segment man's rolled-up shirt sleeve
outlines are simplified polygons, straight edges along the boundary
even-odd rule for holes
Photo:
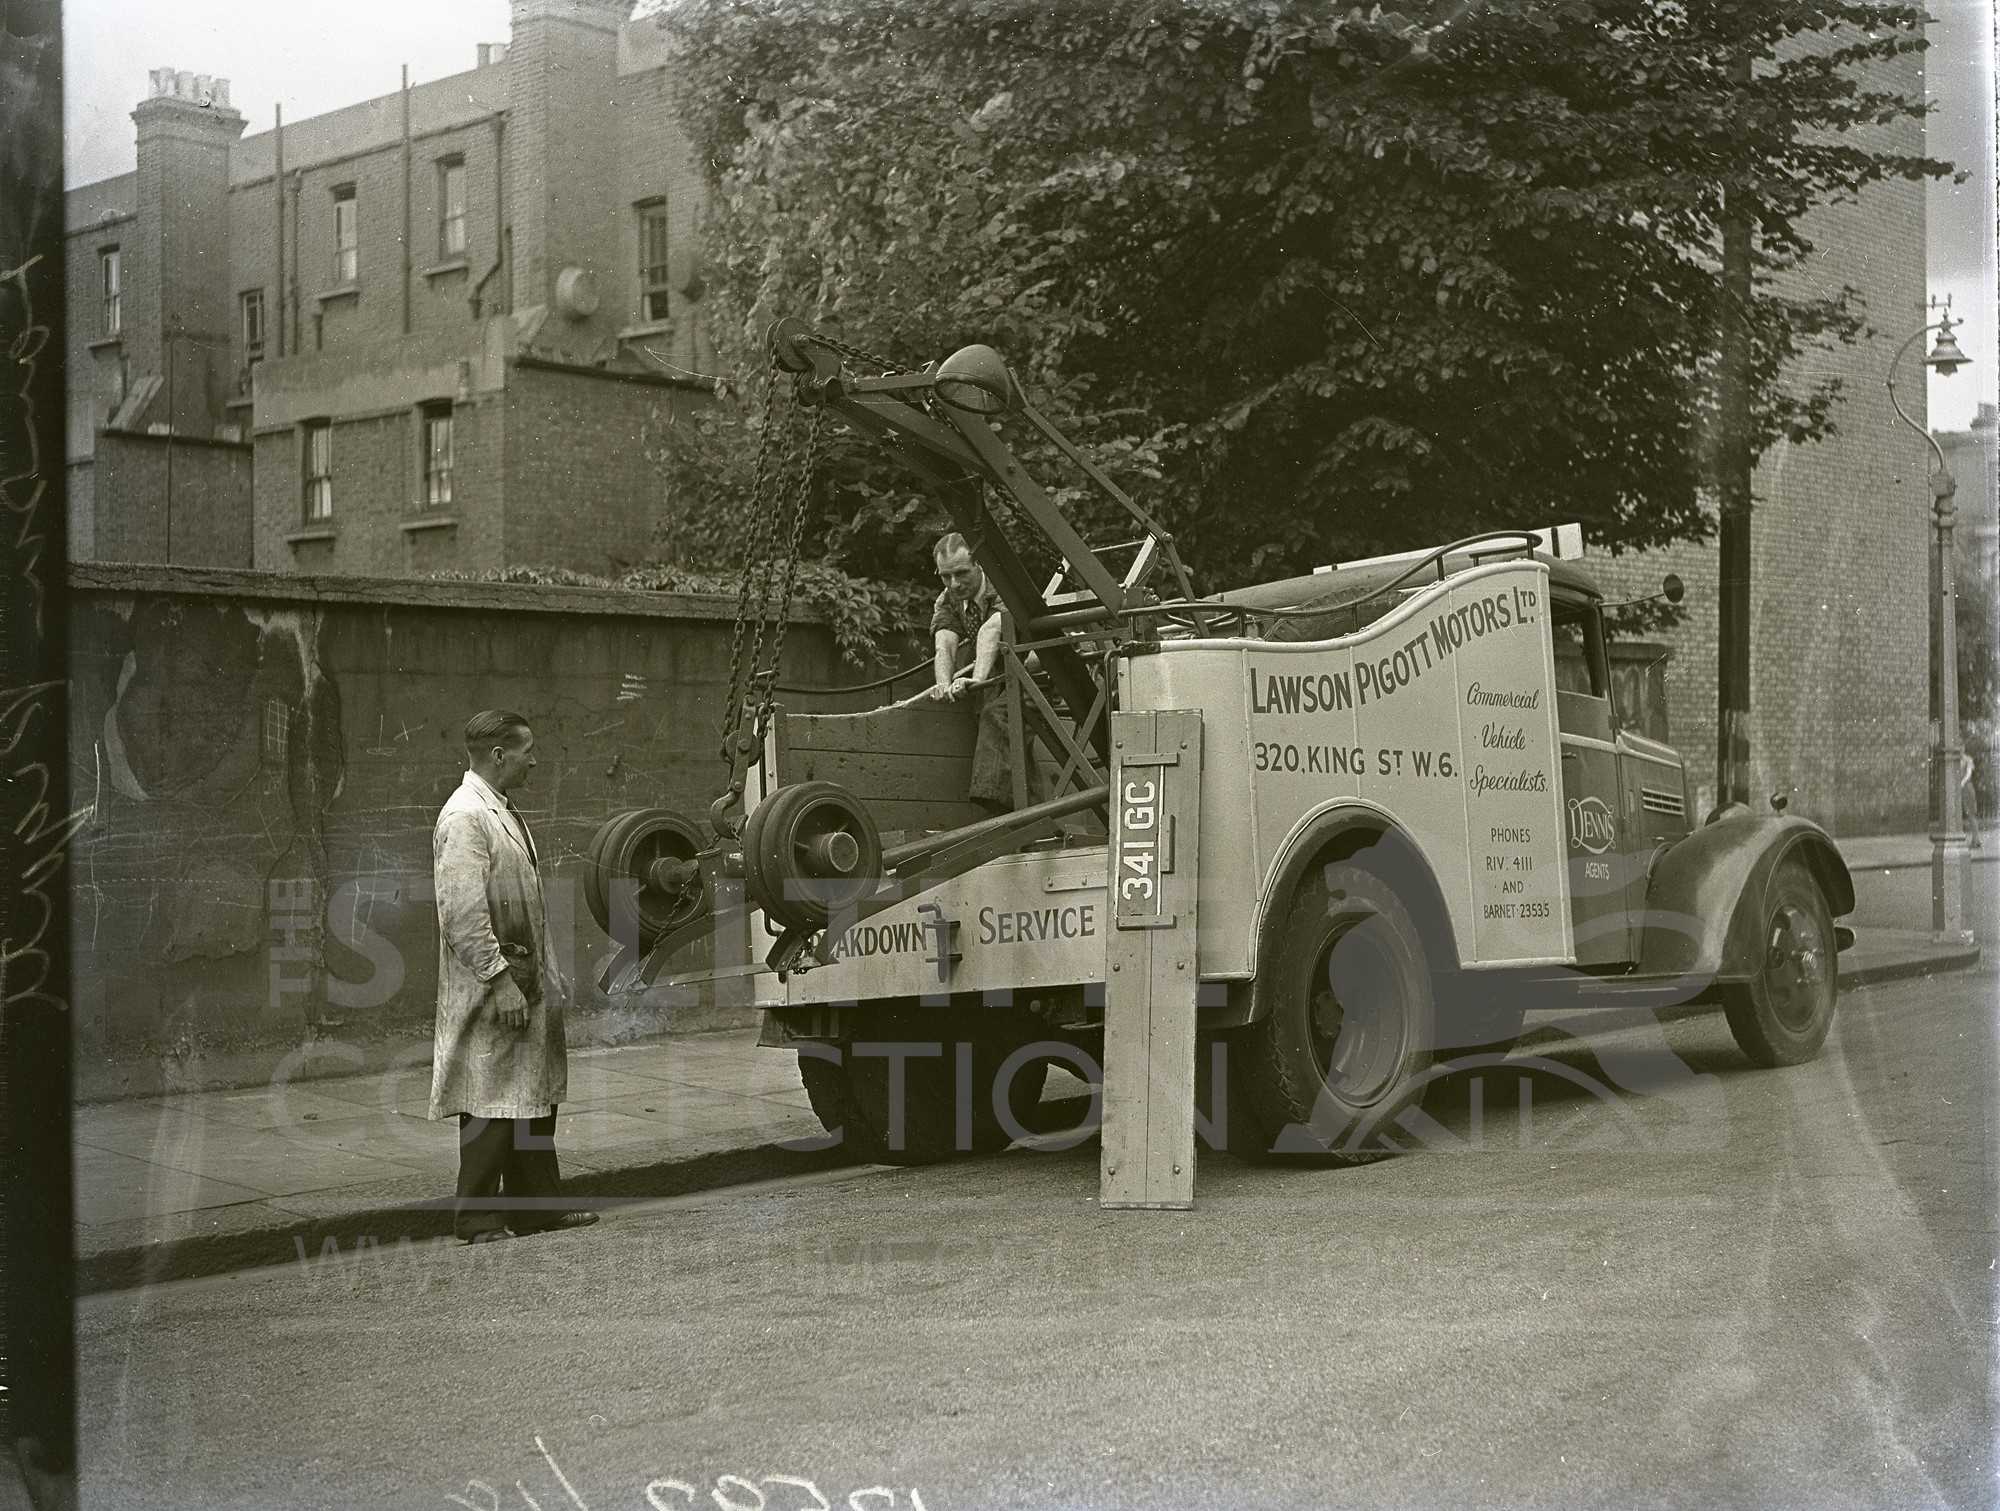
[[[959,621],[951,606],[949,589],[939,594],[934,602],[930,628],[934,636],[941,631],[957,633]]]
[[[447,947],[466,969],[482,981],[489,981],[507,968],[492,922],[486,884],[490,853],[484,828],[469,815],[450,814],[439,823],[434,850],[434,874],[441,933]]]

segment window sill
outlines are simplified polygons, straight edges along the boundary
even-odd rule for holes
[[[96,351],[121,346],[123,338],[121,333],[99,337],[87,343],[87,348],[92,351]]]
[[[287,544],[294,546],[317,542],[332,542],[336,537],[336,531],[330,526],[318,526],[287,533],[284,538]]]
[[[240,408],[251,408],[254,404],[254,395],[245,394],[240,396],[225,399],[223,406],[225,410]]]
[[[399,528],[407,535],[430,530],[456,527],[459,522],[455,515],[435,515],[402,521]]]
[[[322,304],[346,298],[358,298],[361,291],[359,282],[341,285],[318,293],[312,296],[316,302]]]
[[[669,319],[657,321],[646,322],[627,327],[617,332],[617,340],[626,340],[646,338],[671,334],[674,328],[674,320]]]
[[[441,262],[422,271],[422,276],[428,280],[456,273],[466,273],[469,269],[468,259],[459,257]]]

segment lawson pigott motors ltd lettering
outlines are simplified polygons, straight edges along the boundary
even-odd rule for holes
[[[1305,715],[1339,712],[1380,701],[1418,681],[1466,645],[1517,626],[1531,626],[1536,622],[1539,598],[1534,587],[1513,586],[1450,609],[1417,628],[1411,638],[1377,656],[1357,654],[1351,667],[1299,673],[1271,671],[1254,663],[1248,664],[1250,712]]]

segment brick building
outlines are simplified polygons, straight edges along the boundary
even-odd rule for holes
[[[1922,184],[1891,180],[1848,202],[1816,210],[1805,228],[1817,251],[1788,276],[1802,290],[1828,292],[1851,286],[1861,298],[1869,329],[1858,343],[1815,351],[1803,376],[1839,379],[1832,437],[1809,445],[1774,444],[1761,458],[1753,480],[1750,729],[1751,790],[1761,808],[1772,793],[1839,835],[1921,829],[1926,821],[1929,494],[1926,443],[1894,418],[1882,385],[1897,346],[1927,320],[1925,191]],[[1685,619],[1659,637],[1672,652],[1664,670],[1673,744],[1684,753],[1704,813],[1716,789],[1718,569],[1713,541],[1589,562],[1611,597],[1654,593],[1669,570],[1686,581]],[[1924,99],[1921,54],[1870,68],[1865,84]],[[1900,369],[1899,395],[1920,425],[1927,419],[1921,352],[1913,350]],[[1887,151],[1920,155],[1926,143],[1921,120],[1874,129],[1872,144]]]
[[[403,575],[528,563],[604,571],[648,557],[658,504],[660,432],[707,392],[695,228],[703,188],[671,114],[666,55],[655,26],[629,20],[630,0],[514,0],[509,44],[482,46],[472,70],[252,135],[229,103],[227,81],[162,68],[135,111],[137,170],[68,192],[71,555],[84,559],[172,561],[292,572]]]
[[[2000,431],[1995,428],[2000,415],[1994,404],[1981,402],[1969,430],[1937,433],[1939,443],[1948,460],[1957,486],[1955,495],[1957,551],[1973,576],[1990,590],[2000,581]]]

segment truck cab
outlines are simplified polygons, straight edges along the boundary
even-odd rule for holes
[[[1565,842],[1577,965],[1590,971],[1621,972],[1635,968],[1642,944],[1648,876],[1655,857],[1690,832],[1688,789],[1683,761],[1675,750],[1642,734],[1621,716],[1612,682],[1601,600],[1580,572],[1552,572],[1551,593]]]

